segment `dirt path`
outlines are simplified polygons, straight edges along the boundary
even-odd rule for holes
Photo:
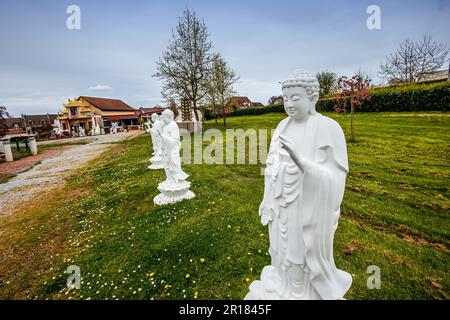
[[[111,143],[135,137],[143,133],[142,131],[130,131],[132,132],[105,135],[95,137],[92,142],[84,145],[70,147],[64,150],[42,160],[42,162],[36,165],[29,170],[24,172],[18,173],[18,175],[5,183],[0,184],[0,217],[10,215],[17,212],[23,204],[29,202],[40,193],[45,192],[64,185],[66,177],[70,175],[73,171],[82,167],[89,161],[97,157],[111,146]],[[21,165],[20,162],[15,169],[20,169]],[[47,150],[50,151],[61,151],[59,150]]]
[[[37,163],[46,159],[61,154],[64,150],[77,146],[76,145],[72,146],[64,146],[57,149],[49,149],[45,150],[37,155],[33,156],[29,156],[12,162],[4,163],[0,163],[0,175],[15,175],[26,170],[27,170]]]

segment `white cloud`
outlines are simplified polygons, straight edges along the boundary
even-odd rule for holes
[[[88,88],[89,91],[100,92],[109,92],[113,91],[113,88],[107,85],[95,85],[97,86],[92,86]]]

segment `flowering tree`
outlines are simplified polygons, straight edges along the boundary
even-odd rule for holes
[[[366,78],[365,80],[361,75],[356,75],[351,78],[348,78],[344,76],[340,77],[337,82],[338,88],[338,95],[336,96],[336,100],[335,111],[338,113],[346,113],[348,104],[350,105],[350,140],[355,142],[354,125],[353,126],[354,118],[354,114],[355,108],[361,105],[365,101],[371,99],[368,89],[370,85],[371,80]]]

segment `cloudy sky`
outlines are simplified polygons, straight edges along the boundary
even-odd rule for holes
[[[379,63],[406,38],[417,40],[428,34],[438,41],[450,45],[450,1],[396,0],[358,0],[272,1],[254,0],[202,1],[86,0],[0,0],[0,105],[5,105],[13,115],[55,113],[67,99],[84,95],[119,98],[134,107],[149,107],[161,102],[160,83],[150,76],[155,72],[155,63],[168,43],[173,28],[185,8],[193,9],[207,24],[216,51],[221,52],[232,68],[236,70],[241,79],[235,88],[241,95],[247,95],[254,101],[267,102],[269,97],[280,93],[279,82],[299,67],[315,72],[327,69],[342,75],[349,75],[360,69],[370,75],[377,82],[381,81],[377,75]],[[381,8],[381,30],[369,30],[366,25],[367,7],[373,3]],[[81,8],[81,30],[70,30],[66,28],[67,7],[74,4]]]

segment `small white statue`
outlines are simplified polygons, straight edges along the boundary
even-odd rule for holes
[[[117,121],[116,123],[115,121],[111,123],[111,133],[116,134],[118,131],[118,126]]]
[[[59,122],[58,124],[55,123],[51,126],[53,126],[53,129],[52,129],[56,137],[59,137],[63,135],[63,131],[60,125],[59,126]]]
[[[170,109],[166,109],[161,115],[161,119],[164,124],[161,134],[162,148],[162,156],[164,168],[166,176],[166,180],[158,185],[158,188],[161,193],[154,198],[154,203],[157,205],[162,205],[177,202],[186,199],[190,199],[196,196],[190,189],[190,182],[186,181],[188,175],[181,169],[180,146],[180,132],[177,124],[174,120],[174,114]]]
[[[90,133],[92,136],[101,135],[99,134],[104,134],[103,130],[100,126],[100,122],[101,123],[103,127],[103,121],[101,117],[102,116],[97,116],[93,115],[91,119],[92,125],[92,129],[91,127]]]
[[[52,124],[52,130],[57,137],[61,136],[63,133],[63,132],[60,121],[56,119],[55,119],[53,123]]]
[[[85,129],[81,126],[79,126],[79,135],[80,137],[84,137],[86,135],[85,133]]]
[[[341,128],[337,122],[316,112],[315,106],[319,96],[319,83],[315,76],[302,70],[297,70],[289,80],[282,82],[284,105],[288,117],[280,122],[272,138],[265,171],[265,184],[264,197],[259,209],[262,224],[269,227],[271,265],[263,268],[260,279],[253,282],[245,299],[249,300],[270,299],[296,300],[317,299],[342,299],[351,286],[352,278],[348,273],[338,269],[335,265],[333,254],[333,241],[340,214],[340,207],[345,189],[345,182],[348,171],[347,151],[345,137]]]
[[[149,160],[151,164],[149,165],[148,169],[161,169],[164,167],[162,161],[162,146],[161,135],[164,124],[157,114],[155,113],[151,115],[152,123],[146,123],[147,130],[151,135],[153,147],[153,156]]]

